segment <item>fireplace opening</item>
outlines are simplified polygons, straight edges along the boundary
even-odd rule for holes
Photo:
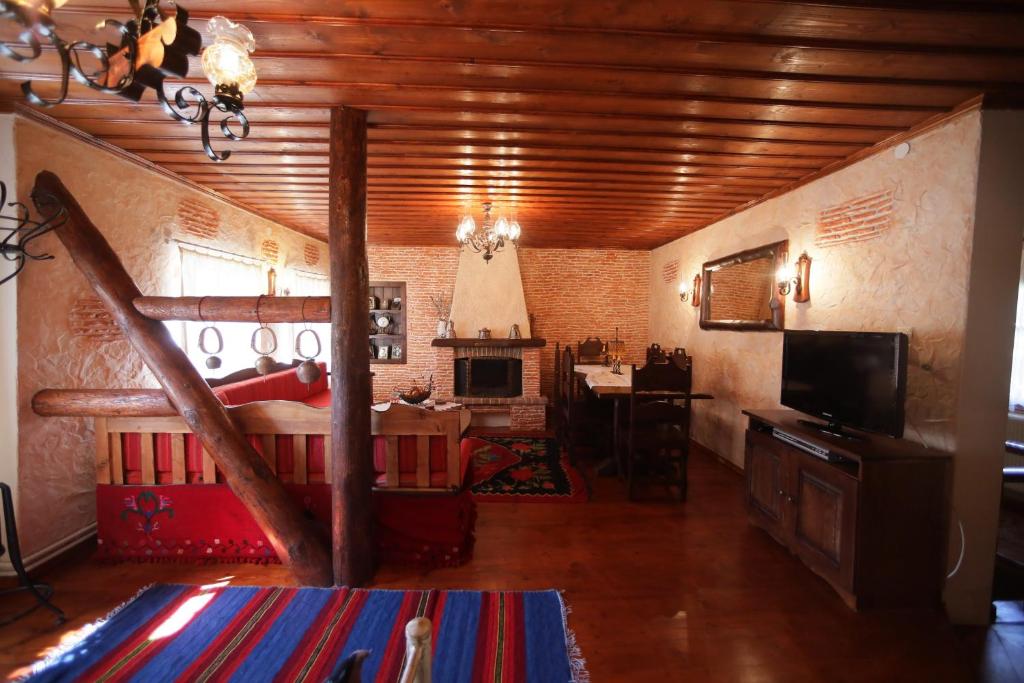
[[[455,393],[460,396],[475,397],[510,398],[522,395],[522,360],[515,358],[502,358],[476,357],[455,359]]]

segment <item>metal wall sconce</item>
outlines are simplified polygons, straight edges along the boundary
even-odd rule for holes
[[[779,270],[777,276],[779,294],[784,297],[792,293],[794,303],[807,303],[810,299],[810,273],[811,259],[805,250],[797,259],[795,267],[787,262]]]
[[[682,286],[682,282],[680,288],[680,298],[681,302],[685,302],[689,301],[694,308],[699,308],[701,301],[701,291],[702,279],[699,273],[694,276],[692,290],[685,290]]]

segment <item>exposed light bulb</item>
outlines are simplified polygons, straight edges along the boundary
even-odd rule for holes
[[[796,277],[795,267],[791,263],[787,263],[779,267],[777,274],[777,282],[781,283],[793,281]]]
[[[509,221],[503,216],[498,218],[494,225],[494,231],[497,236],[503,239],[509,239]]]
[[[476,230],[476,225],[474,219],[469,215],[465,215],[460,222],[456,232],[456,236],[459,241],[463,241],[470,237]]]
[[[235,91],[240,95],[249,94],[254,88],[257,81],[255,66],[248,54],[256,49],[253,35],[246,27],[221,16],[217,16],[208,21],[208,30],[215,41],[202,52],[202,68],[209,81],[220,90]]]

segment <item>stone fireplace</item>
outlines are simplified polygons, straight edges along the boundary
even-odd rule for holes
[[[455,338],[433,340],[435,353],[434,396],[439,399],[456,401],[469,407],[473,414],[473,424],[483,426],[507,426],[517,430],[539,430],[545,428],[546,398],[540,394],[540,350],[545,344],[544,339],[532,339],[516,249],[509,249],[496,253],[490,263],[466,249],[461,252],[452,301],[451,317],[455,330]],[[502,338],[516,324],[523,339]],[[482,327],[490,330],[494,338],[480,339],[477,334]]]

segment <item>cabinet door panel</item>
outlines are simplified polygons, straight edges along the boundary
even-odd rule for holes
[[[790,480],[792,484],[792,547],[808,565],[827,578],[846,588],[852,588],[857,496],[857,482],[826,463],[805,455],[793,453]]]
[[[746,442],[746,460],[745,464],[747,488],[748,510],[752,519],[777,536],[783,535],[784,497],[782,493],[784,470],[784,454],[766,437],[755,432],[748,432]]]

